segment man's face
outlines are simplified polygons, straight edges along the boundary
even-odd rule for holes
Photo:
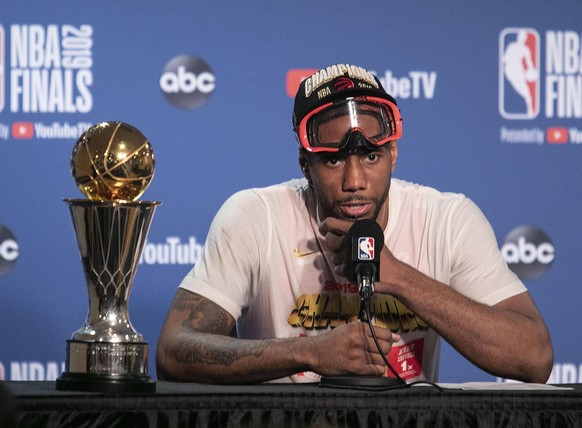
[[[301,151],[299,161],[305,176],[312,184],[319,207],[320,221],[329,216],[352,221],[367,218],[376,219],[387,200],[391,177],[397,159],[397,143],[392,141],[372,151],[364,148],[358,148],[346,153],[322,153],[318,154]]]

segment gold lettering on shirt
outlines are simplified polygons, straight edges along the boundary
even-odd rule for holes
[[[291,312],[288,318],[288,324],[295,327],[302,327],[306,329],[314,329],[333,328],[357,319],[360,305],[360,297],[356,295],[326,294],[304,294],[297,299],[295,307]],[[375,319],[374,325],[389,329],[394,332],[410,332],[418,330],[428,330],[428,326],[424,321],[399,301],[391,296],[377,294],[372,296],[370,303],[371,316]]]

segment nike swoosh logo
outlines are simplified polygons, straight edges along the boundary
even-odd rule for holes
[[[302,252],[296,247],[293,251],[293,256],[297,258],[300,258],[314,254],[319,252],[319,250],[309,251]]]

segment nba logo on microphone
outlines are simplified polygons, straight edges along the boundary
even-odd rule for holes
[[[358,240],[358,260],[374,260],[374,238],[370,237],[360,237]]]
[[[540,109],[540,36],[536,30],[529,28],[506,28],[501,33],[499,39],[499,112],[504,119],[532,119],[538,116]]]

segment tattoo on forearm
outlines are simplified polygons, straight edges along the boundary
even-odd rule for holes
[[[179,291],[171,307],[176,311],[188,311],[188,316],[181,324],[184,329],[183,336],[169,352],[178,361],[185,364],[199,363],[223,365],[227,366],[240,359],[250,356],[259,357],[268,346],[268,342],[260,341],[261,342],[234,339],[227,336],[232,327],[228,314],[221,307],[201,296],[185,291]]]
[[[173,357],[182,363],[187,364],[197,363],[222,365],[229,366],[240,359],[251,356],[258,357],[263,353],[267,345],[266,343],[251,342],[239,339],[227,338],[227,342],[215,347],[213,343],[215,338],[205,335],[184,343],[177,345],[171,352]]]
[[[189,314],[187,319],[183,321],[182,325],[185,329],[202,332],[207,332],[221,334],[227,334],[230,330],[228,321],[228,317],[225,311],[212,302],[200,296],[195,295],[191,296],[184,296],[182,292],[176,300],[174,307],[179,310],[188,310]]]

